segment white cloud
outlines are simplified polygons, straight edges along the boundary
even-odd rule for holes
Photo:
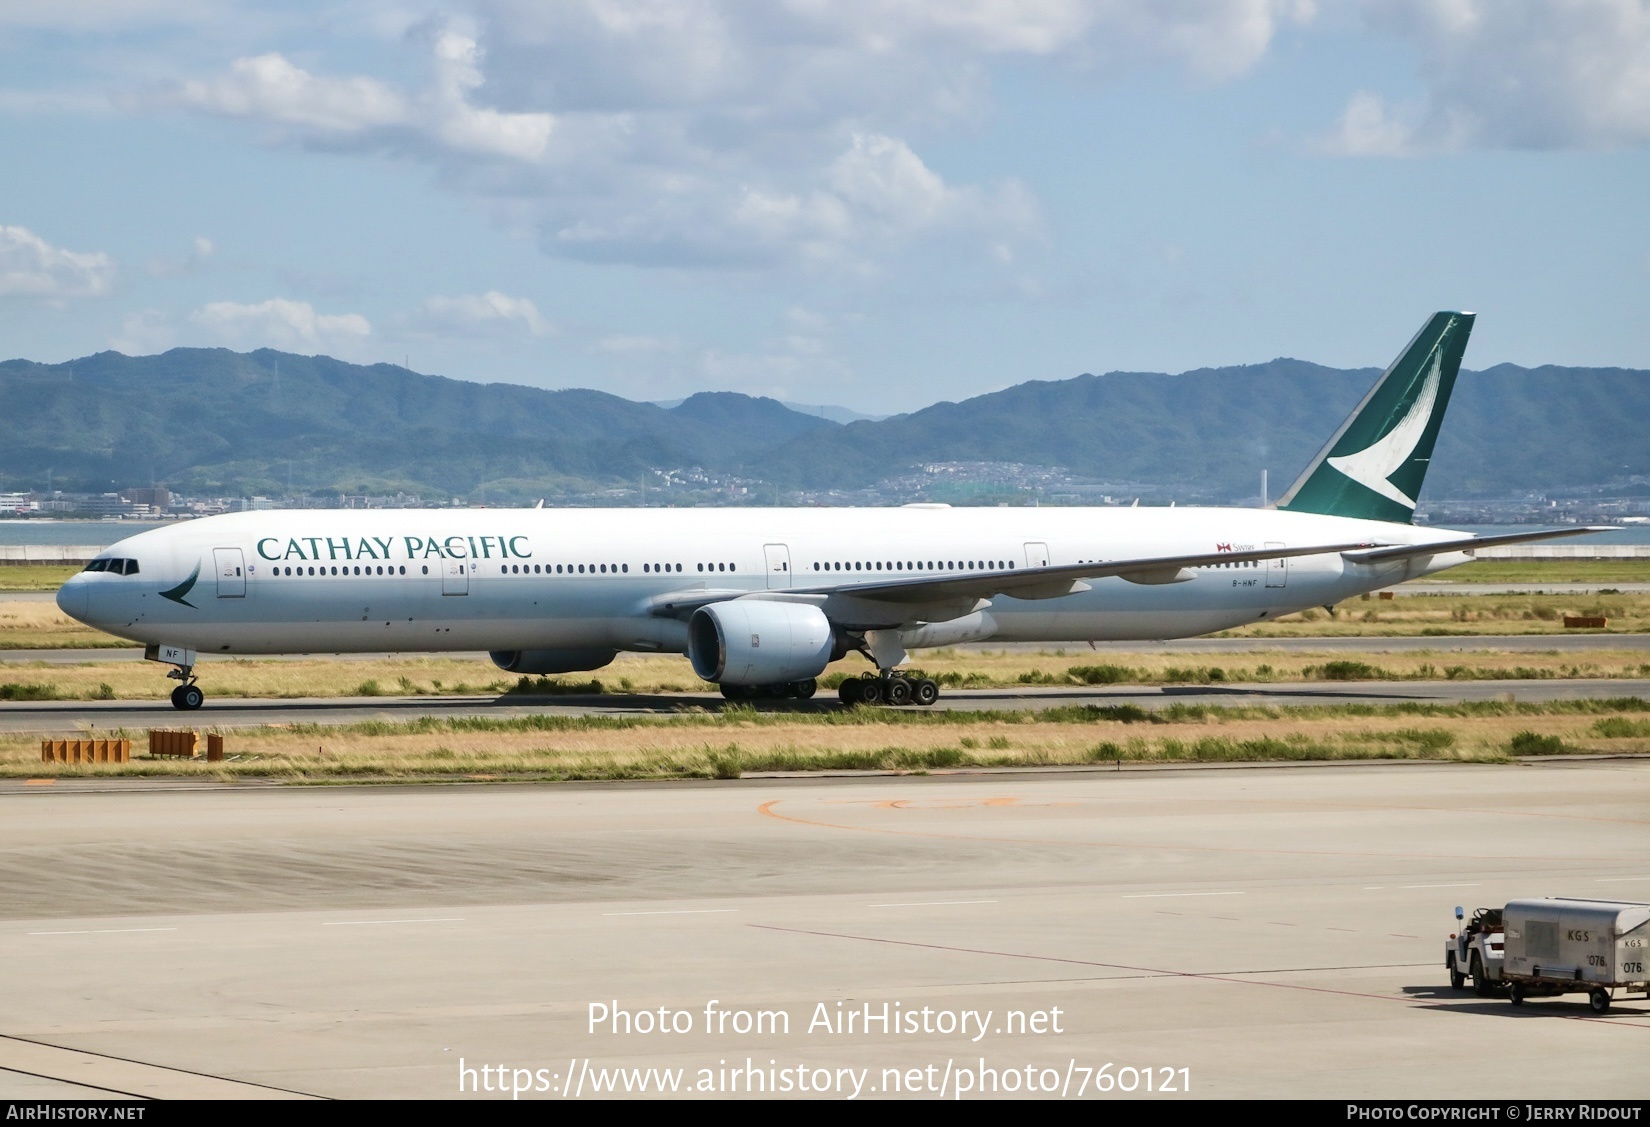
[[[151,277],[164,278],[190,273],[205,266],[216,253],[215,243],[203,236],[198,236],[193,239],[191,252],[177,259],[159,256],[150,259],[144,267]]]
[[[411,94],[367,76],[329,77],[314,75],[277,52],[236,59],[224,76],[185,82],[169,94],[171,102],[213,114],[254,120],[295,130],[299,136],[333,145],[356,137],[372,145],[432,148],[439,151],[534,162],[543,157],[554,124],[548,113],[509,113],[470,104],[469,94],[482,84],[480,48],[475,40],[450,29],[436,35],[432,48],[434,77],[428,88]]]
[[[828,326],[829,320],[825,315],[802,306],[792,306],[783,313],[783,323],[793,331],[814,334],[821,332]]]
[[[234,60],[227,74],[211,79],[185,82],[175,95],[181,104],[212,113],[308,128],[327,134],[359,133],[369,129],[406,125],[410,119],[410,109],[399,91],[372,78],[356,77],[343,79],[318,77],[290,62],[278,52]]]
[[[371,327],[366,318],[356,313],[320,314],[308,303],[275,298],[260,303],[246,304],[225,301],[210,303],[193,312],[188,320],[227,343],[240,347],[270,347],[291,351],[349,352],[371,334]]]
[[[1353,96],[1332,133],[1322,140],[1320,147],[1326,152],[1351,156],[1402,156],[1414,152],[1415,127],[1413,123],[1390,114],[1382,97],[1371,92],[1361,91]]]
[[[1014,180],[990,187],[950,185],[900,139],[879,134],[854,134],[823,167],[797,170],[783,179],[813,184],[794,188],[784,183],[725,185],[709,177],[677,177],[644,199],[625,194],[579,200],[566,225],[547,232],[544,243],[552,253],[596,261],[633,261],[681,266],[771,267],[793,261],[858,269],[912,241],[923,237],[988,235],[981,246],[1028,235],[1038,227],[1038,210],[1031,194]],[[545,208],[551,222],[560,215],[560,208]]]
[[[1389,0],[1365,5],[1372,26],[1412,43],[1419,51],[1427,98],[1412,114],[1390,114],[1376,96],[1361,92],[1352,99],[1328,147],[1358,155],[1395,155],[1476,147],[1548,149],[1616,147],[1650,142],[1650,7],[1641,0]]]
[[[123,320],[121,330],[110,342],[110,348],[128,355],[151,355],[165,351],[175,343],[176,336],[170,318],[161,311],[151,309],[127,315]]]
[[[421,102],[428,129],[446,145],[458,151],[505,157],[527,162],[543,158],[555,121],[549,113],[507,113],[494,109],[473,107],[468,100],[470,92],[483,85],[481,50],[474,39],[449,29],[440,33],[435,40],[436,82]]]
[[[0,226],[0,297],[26,297],[56,300],[107,295],[112,290],[116,266],[110,256],[102,252],[75,252],[53,246],[26,228],[19,226]]]
[[[736,352],[713,348],[703,350],[698,357],[697,386],[724,390],[733,390],[785,399],[801,393],[805,388],[837,384],[848,375],[846,366],[824,341],[812,336],[789,334],[773,340],[755,350]]]
[[[923,159],[913,138],[980,121],[989,95],[988,68],[1005,56],[1047,59],[1094,77],[1165,64],[1217,82],[1244,73],[1263,56],[1283,25],[1313,18],[1312,0],[785,0],[764,5],[732,0],[472,0],[471,16],[409,27],[401,41],[425,49],[429,78],[421,85],[316,73],[275,52],[240,58],[218,77],[187,82],[171,91],[173,104],[265,124],[289,139],[335,151],[385,150],[438,163],[448,186],[486,200],[512,227],[536,229],[546,252],[592,261],[687,267],[769,268],[798,264],[863,270],[917,236],[962,241],[1001,266],[1015,261],[1015,243],[1037,228],[1037,207],[1023,185],[950,183]]]
[[[428,298],[410,319],[415,330],[441,335],[483,336],[504,333],[546,336],[555,330],[540,314],[534,303],[529,299],[511,297],[497,291],[490,291],[482,295],[438,296]]]

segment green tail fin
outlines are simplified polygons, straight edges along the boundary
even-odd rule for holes
[[[1278,509],[1406,523],[1410,522],[1475,317],[1473,313],[1441,312],[1434,314],[1281,499]]]

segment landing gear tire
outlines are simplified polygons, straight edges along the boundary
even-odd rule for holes
[[[939,689],[937,683],[928,678],[922,678],[912,683],[912,700],[915,704],[925,707],[932,706],[939,698]]]
[[[839,699],[844,705],[851,706],[859,704],[875,705],[883,701],[883,684],[879,679],[870,677],[853,677],[842,682],[838,690]]]
[[[204,704],[204,693],[196,684],[184,684],[174,689],[171,695],[171,702],[176,709],[187,711],[199,710]]]
[[[718,687],[721,694],[727,700],[735,702],[742,702],[752,700],[758,691],[755,687],[728,683],[721,683]]]
[[[811,678],[790,683],[790,695],[800,700],[810,699],[816,694],[818,686],[817,680]]]
[[[913,697],[913,687],[911,682],[903,677],[894,676],[887,679],[882,686],[887,705],[899,707],[911,704]]]
[[[1607,1012],[1611,1003],[1610,993],[1602,988],[1594,988],[1589,995],[1590,1008],[1595,1015],[1601,1015]]]
[[[1522,1006],[1525,1000],[1525,994],[1524,987],[1519,983],[1512,983],[1509,988],[1509,1000],[1512,1006]]]

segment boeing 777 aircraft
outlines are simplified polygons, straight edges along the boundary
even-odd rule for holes
[[[115,544],[64,585],[57,603],[79,621],[146,645],[146,657],[173,666],[175,707],[196,710],[205,700],[195,674],[199,654],[486,650],[504,671],[537,675],[598,669],[624,651],[686,654],[696,673],[731,698],[811,696],[827,663],[857,650],[873,662],[877,673],[844,682],[842,701],[933,704],[939,692],[932,680],[900,675],[908,650],[983,641],[1143,640],[1195,636],[1324,605],[1467,562],[1477,547],[1595,532],[1573,527],[1480,538],[1410,522],[1475,315],[1442,311],[1433,315],[1277,504],[1269,508],[953,508],[933,504],[867,509],[731,509],[264,511],[210,517],[140,534]]]

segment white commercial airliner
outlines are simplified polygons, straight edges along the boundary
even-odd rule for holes
[[[205,700],[194,674],[199,654],[489,650],[498,667],[527,675],[600,669],[622,651],[686,654],[697,674],[731,698],[811,696],[827,663],[857,650],[873,661],[877,673],[844,682],[843,702],[933,703],[939,691],[930,679],[900,675],[908,650],[981,641],[1146,640],[1200,635],[1341,600],[1469,561],[1476,547],[1595,532],[1576,527],[1484,537],[1415,526],[1410,521],[1474,318],[1469,312],[1434,314],[1275,507],[1267,508],[960,508],[928,504],[878,509],[731,509],[264,511],[211,517],[136,535],[111,547],[61,588],[57,603],[73,618],[145,645],[147,658],[175,666],[174,706],[194,710]]]

